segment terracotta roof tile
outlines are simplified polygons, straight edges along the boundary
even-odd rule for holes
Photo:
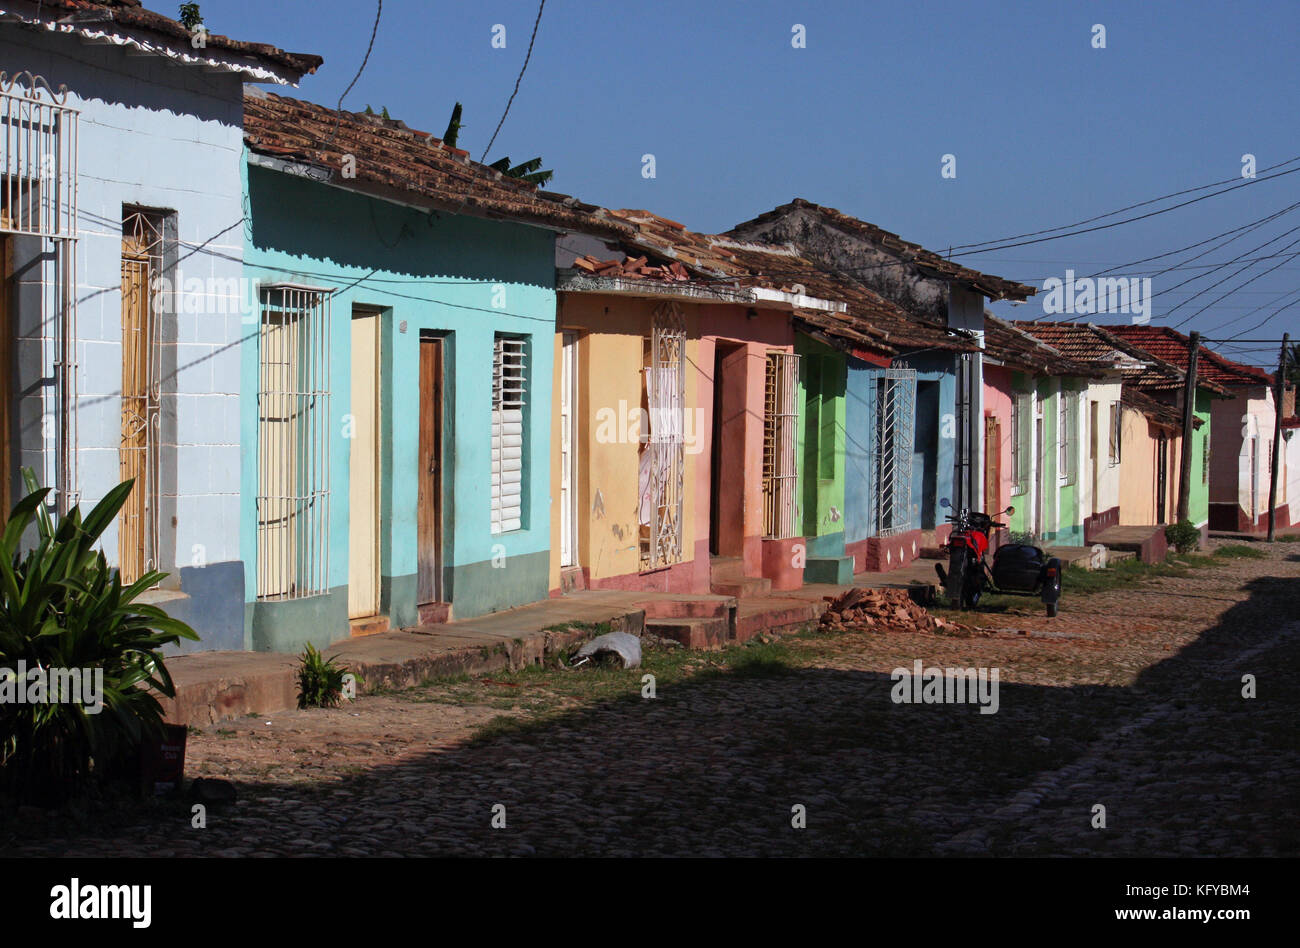
[[[536,224],[563,230],[572,229],[603,236],[624,236],[633,228],[608,216],[601,209],[566,196],[539,191],[536,186],[501,174],[485,165],[466,159],[463,151],[446,147],[443,143],[396,120],[341,111],[247,87],[244,102],[245,141],[251,152],[321,169],[331,183],[383,193],[466,215]],[[355,159],[355,179],[342,177],[345,155]]]
[[[1108,331],[1149,353],[1186,371],[1190,362],[1190,337],[1169,327],[1145,325],[1117,325],[1104,327]],[[1202,345],[1198,357],[1198,376],[1227,388],[1273,384],[1273,375],[1262,369],[1230,360]]]

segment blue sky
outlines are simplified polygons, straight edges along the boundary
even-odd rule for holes
[[[1300,156],[1300,96],[1294,42],[1300,31],[1300,4],[1287,1],[1242,6],[1189,0],[898,3],[770,0],[604,4],[579,0],[548,0],[523,86],[488,159],[541,157],[557,173],[549,188],[606,206],[648,208],[702,232],[719,232],[797,196],[833,206],[937,250],[1067,224],[1171,192],[1241,176],[1243,154],[1253,154],[1260,169]],[[441,136],[454,101],[465,103],[460,145],[479,157],[499,119],[522,63],[538,5],[533,2],[456,3],[385,0],[371,60],[342,107],[383,107],[412,126]],[[1081,236],[960,259],[970,266],[1038,285],[1071,269],[1081,276],[1203,240],[1300,201],[1300,171],[1143,221]],[[280,0],[276,4],[202,0],[206,26],[215,32],[324,56],[325,65],[290,94],[334,106],[361,64],[377,6],[367,0]],[[1238,269],[1222,269],[1175,290],[1173,285],[1209,268],[1150,274],[1178,257],[1115,272],[1153,278],[1152,323],[1175,325],[1226,291],[1232,294],[1182,326],[1220,338],[1240,333],[1299,295],[1300,256],[1262,261],[1168,316],[1165,310]],[[1196,261],[1216,265],[1300,224],[1297,210]],[[1300,302],[1246,336],[1253,340],[1300,334]],[[1276,360],[1266,347],[1235,345],[1221,350],[1255,363]],[[1042,315],[1041,303],[993,308],[1014,319]],[[791,47],[793,24],[806,26],[807,48]],[[493,24],[506,26],[506,49],[491,47]],[[940,177],[943,155],[956,156],[956,178]],[[656,178],[642,178],[641,156],[655,155]],[[1106,49],[1092,48],[1094,23],[1106,28]],[[1284,250],[1300,231],[1248,257]],[[1246,281],[1280,262],[1283,266],[1246,286]]]

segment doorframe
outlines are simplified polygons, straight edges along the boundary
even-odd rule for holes
[[[578,530],[577,503],[578,475],[577,441],[579,409],[578,398],[578,332],[565,330],[561,334],[561,399],[560,404],[561,446],[561,546],[560,567],[565,569],[576,567],[580,564]],[[567,549],[564,540],[566,529],[568,538]],[[564,446],[567,442],[567,457]]]
[[[384,311],[377,307],[353,303],[351,308],[349,326],[349,343],[352,338],[352,327],[357,319],[372,318],[374,322],[374,389],[375,399],[373,410],[374,473],[373,508],[371,512],[373,525],[373,611],[352,616],[352,539],[349,530],[349,595],[348,611],[350,620],[364,619],[381,615],[383,611],[382,574],[383,531],[382,526],[383,458],[383,333]],[[358,414],[358,407],[353,399],[356,365],[354,355],[350,348],[349,378],[349,408],[354,420]],[[349,462],[349,490],[348,521],[351,526],[358,512],[352,508],[351,497],[353,471]]]
[[[445,515],[446,496],[445,473],[448,391],[447,381],[448,333],[431,330],[421,330],[418,337],[417,396],[420,414],[417,418],[417,508],[416,512],[417,606],[446,601],[445,580],[444,576],[446,544]],[[426,352],[435,350],[438,362],[436,377],[438,384],[437,412],[434,418],[432,444],[426,445],[424,438],[424,412],[432,410],[424,390],[424,357]],[[426,496],[434,499],[436,509],[430,525],[432,530],[433,564],[429,595],[424,594],[422,556],[425,545],[424,520],[421,514],[421,487],[425,487]],[[437,472],[432,485],[426,486],[427,471],[423,470],[426,448],[436,449]]]

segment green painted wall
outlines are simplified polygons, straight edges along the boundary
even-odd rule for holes
[[[847,378],[847,361],[844,354],[802,334],[795,334],[795,350],[800,356],[798,401],[801,413],[797,429],[798,485],[801,530],[805,538],[809,557],[839,557],[844,555],[845,466],[845,421]]]
[[[1193,407],[1194,414],[1203,423],[1193,432],[1191,454],[1192,462],[1189,497],[1189,520],[1198,527],[1209,522],[1209,491],[1207,453],[1213,439],[1211,431],[1211,407],[1214,396],[1209,391],[1198,388]]]

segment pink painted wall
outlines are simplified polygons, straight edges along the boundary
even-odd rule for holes
[[[1012,416],[1013,406],[1011,370],[1000,366],[992,366],[985,363],[984,370],[983,400],[985,416],[992,415],[1000,422],[1000,442],[996,447],[999,459],[999,474],[995,510],[1002,510],[1015,502],[1011,496],[1013,486],[1012,469]],[[991,450],[993,446],[985,444],[985,452]]]

